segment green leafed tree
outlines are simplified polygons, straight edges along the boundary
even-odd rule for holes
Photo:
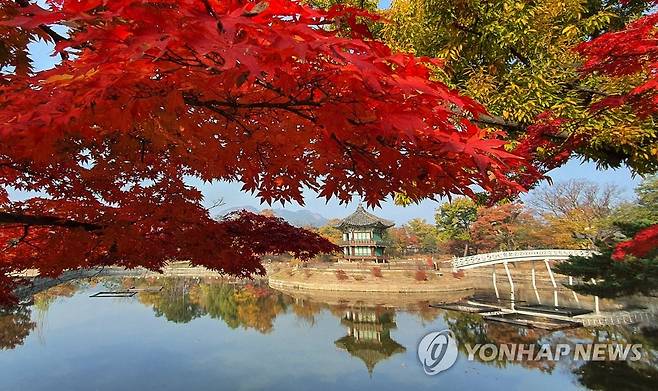
[[[645,179],[635,190],[637,198],[634,202],[623,203],[615,212],[613,217],[615,225],[620,228],[625,235],[632,236],[639,230],[650,226],[653,224],[658,224],[658,176],[654,175]]]
[[[339,244],[342,240],[342,234],[340,230],[335,227],[339,220],[333,219],[323,226],[322,226],[317,229],[317,233],[329,240],[335,244]]]
[[[434,252],[437,250],[438,232],[435,226],[426,222],[424,219],[417,218],[409,221],[406,225],[410,233],[418,239],[418,245],[423,252]]]
[[[483,103],[491,114],[477,119],[481,126],[503,129],[514,138],[522,138],[541,117],[560,118],[560,127],[552,136],[567,143],[577,142],[576,153],[605,167],[615,167],[624,164],[641,173],[654,172],[658,167],[658,137],[653,117],[637,117],[628,107],[597,108],[597,103],[641,83],[644,76],[610,77],[595,73],[584,75],[580,70],[583,60],[574,48],[578,45],[609,31],[616,31],[651,8],[652,2],[633,0],[628,1],[610,0],[547,0],[539,2],[520,0],[394,0],[386,16],[392,22],[383,24],[381,34],[394,49],[444,59],[445,67],[436,70],[436,77]]]
[[[469,246],[470,236],[470,226],[476,221],[478,207],[474,201],[468,198],[460,197],[441,205],[437,210],[435,216],[435,220],[439,238],[444,243],[448,241],[463,243],[464,255],[467,255]]]
[[[654,249],[645,245],[644,253],[637,257],[631,254],[615,259],[614,253],[618,251],[620,245],[610,244],[602,247],[601,251],[590,258],[574,257],[558,266],[558,272],[579,278],[584,282],[575,286],[575,290],[582,293],[598,295],[604,297],[612,297],[635,294],[654,295],[658,286],[658,252],[655,248],[655,238],[648,238],[647,244],[654,240]],[[636,189],[637,199],[633,202],[626,203],[617,208],[610,218],[613,224],[628,238],[632,238],[642,231],[648,232],[658,221],[658,177],[654,176],[646,179]]]

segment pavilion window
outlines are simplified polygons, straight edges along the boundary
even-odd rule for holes
[[[370,247],[358,246],[353,248],[355,252],[354,255],[361,256],[369,256],[371,255],[371,251]]]

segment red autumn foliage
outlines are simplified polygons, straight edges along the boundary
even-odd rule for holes
[[[462,269],[452,272],[453,278],[460,279],[465,277],[465,273],[464,270],[460,270]]]
[[[414,275],[415,280],[418,281],[427,281],[428,277],[426,272],[422,270],[417,270]]]
[[[578,50],[587,60],[581,70],[585,73],[598,73],[610,76],[624,76],[638,74],[645,75],[642,83],[626,93],[605,98],[600,101],[592,109],[596,110],[607,107],[626,105],[631,107],[641,116],[650,116],[658,113],[658,11],[644,16],[626,26],[623,30],[604,34],[591,41],[579,45]],[[619,261],[624,260],[626,256],[645,257],[658,249],[658,225],[653,225],[638,232],[633,239],[618,244],[612,254],[612,259]]]
[[[534,229],[531,225],[532,217],[529,213],[523,209],[523,205],[516,203],[507,203],[485,208],[479,208],[477,219],[470,228],[473,245],[477,248],[479,252],[491,252],[505,250],[515,250],[524,247],[530,244],[536,244],[532,237],[528,244],[528,238],[524,237],[533,235],[521,235],[526,231]]]
[[[653,13],[642,17],[626,26],[623,30],[604,34],[591,41],[585,42],[578,46],[577,50],[585,57],[586,61],[582,69],[584,73],[598,73],[611,76],[624,76],[642,73],[647,76],[643,82],[625,94],[606,97],[591,108],[595,110],[608,106],[631,105],[641,116],[648,116],[658,112],[658,32],[656,28],[658,23],[658,13]]]
[[[238,212],[219,222],[211,219],[199,192],[187,179],[238,181],[266,202],[302,202],[302,188],[317,190],[321,196],[346,201],[357,192],[372,206],[395,192],[403,192],[414,200],[451,193],[472,195],[476,186],[500,197],[515,194],[542,176],[543,168],[504,150],[504,134],[483,132],[467,119],[485,112],[481,106],[429,77],[428,59],[392,52],[383,43],[370,39],[367,28],[356,19],[371,17],[362,11],[340,6],[324,12],[290,0],[251,1],[243,0],[61,0],[48,2],[49,10],[27,1],[0,1],[0,32],[18,53],[27,36],[51,40],[63,61],[50,70],[31,73],[25,56],[3,56],[1,65],[16,65],[16,72],[0,76],[0,278],[0,301],[11,301],[12,272],[37,268],[42,276],[55,276],[67,269],[113,265],[160,270],[168,261],[180,259],[238,276],[262,272],[259,254],[289,252],[301,258],[336,249],[329,241],[270,217]],[[10,201],[8,187],[41,193],[22,202]]]
[[[626,256],[632,256],[640,258],[643,258],[652,253],[658,250],[658,224],[656,224],[644,229],[640,231],[630,240],[619,243],[615,248],[612,255],[612,259],[616,261],[623,261]]]
[[[349,277],[348,276],[344,270],[336,270],[335,275],[336,273],[336,278],[341,281],[344,281],[349,279]]]
[[[383,276],[381,269],[382,268],[377,267],[373,267],[371,271],[371,274],[375,277],[380,278],[384,277]]]

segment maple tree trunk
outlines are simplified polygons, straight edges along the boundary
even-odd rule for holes
[[[87,231],[93,231],[101,229],[101,225],[76,221],[74,220],[65,219],[53,216],[47,216],[27,215],[15,213],[4,212],[0,212],[0,224],[23,224],[33,226],[54,226],[66,228],[81,228]]]

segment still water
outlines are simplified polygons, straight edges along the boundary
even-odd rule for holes
[[[173,278],[150,279],[114,278],[64,284],[37,295],[31,305],[0,314],[0,390],[337,390],[563,390],[582,389],[611,390],[658,390],[657,334],[645,325],[584,328],[547,332],[492,322],[486,323],[477,315],[432,309],[426,301],[370,304],[356,300],[335,299],[315,300],[300,296],[291,296],[259,285],[233,285],[213,280]],[[460,342],[495,343],[567,343],[601,341],[644,344],[645,358],[638,362],[575,362],[567,358],[557,361],[467,361],[463,350],[452,368],[436,376],[425,375],[417,358],[417,343],[429,331],[451,329]],[[90,298],[93,293],[124,288],[163,288],[159,291],[143,291],[132,297],[110,298]]]

